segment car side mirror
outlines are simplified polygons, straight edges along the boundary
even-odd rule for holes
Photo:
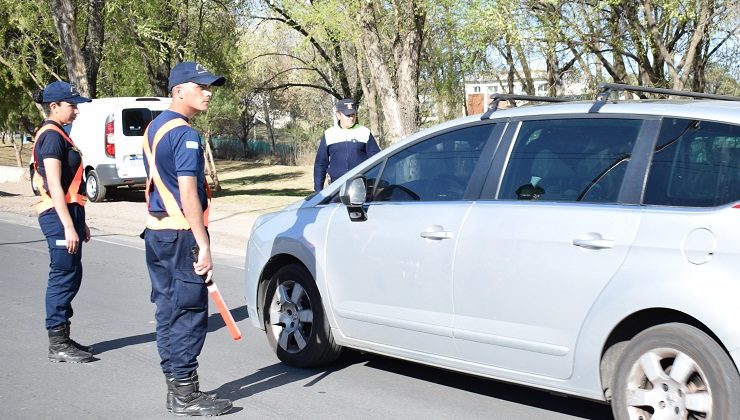
[[[340,200],[347,208],[349,217],[351,221],[363,221],[367,220],[367,215],[364,207],[366,196],[366,181],[363,176],[351,179],[340,187]]]

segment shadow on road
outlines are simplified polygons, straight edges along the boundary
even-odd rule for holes
[[[126,337],[119,338],[94,344],[95,352],[96,355],[109,351],[120,349],[129,346],[152,342],[156,342],[156,336],[155,332]],[[225,324],[219,313],[212,313],[208,319],[208,334],[225,327]],[[247,305],[242,306],[231,310],[232,315],[237,322],[248,318]]]
[[[457,389],[519,404],[539,408],[550,411],[588,419],[601,420],[613,419],[610,407],[602,403],[555,394],[518,385],[505,383],[483,378],[471,376],[376,355],[365,355],[366,359],[365,366]]]
[[[154,342],[156,339],[155,331],[150,333],[142,334],[134,336],[119,338],[94,344],[95,352],[96,356],[105,352],[120,349],[129,346],[141,344],[149,342]]]
[[[318,376],[304,386],[310,387],[333,373],[357,364],[363,364],[369,368],[378,369],[395,374],[417,379],[464,391],[571,416],[597,420],[613,419],[609,405],[601,403],[564,396],[516,385],[480,378],[404,361],[350,350],[345,350],[337,362],[327,367],[311,369],[294,368],[281,363],[265,367],[254,373],[223,385],[216,390],[219,394],[235,402],[259,393],[311,377]]]
[[[282,363],[277,363],[260,369],[254,373],[220,386],[216,391],[219,395],[230,399],[235,402],[253,395],[314,376],[319,375],[304,386],[309,388],[331,374],[358,363],[362,363],[364,359],[360,353],[346,350],[341,357],[332,365],[319,368],[307,369],[295,368]]]

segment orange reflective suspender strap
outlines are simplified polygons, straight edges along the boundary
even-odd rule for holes
[[[148,135],[148,127],[145,131],[143,145],[143,150],[147,158],[149,166],[149,176],[147,180],[145,193],[147,206],[149,208],[150,195],[153,183],[157,190],[164,205],[167,216],[160,218],[150,215],[146,223],[147,228],[155,230],[167,229],[182,230],[189,230],[190,226],[175,198],[172,193],[163,182],[156,166],[156,149],[159,142],[169,131],[177,127],[185,125],[190,126],[187,122],[180,118],[176,118],[165,123],[155,134],[151,147],[149,146]],[[206,209],[204,211],[204,226],[208,226],[210,202],[211,195],[208,183],[206,181],[206,187],[208,202]]]
[[[46,124],[39,129],[36,134],[34,146],[32,150],[34,165],[34,173],[33,182],[40,194],[40,201],[34,204],[34,208],[39,214],[54,207],[53,201],[50,195],[44,187],[44,181],[38,170],[38,162],[35,152],[37,143],[42,133],[50,129],[59,133],[61,137],[74,147],[76,147],[70,137],[61,129],[57,126],[52,124]],[[65,202],[69,204],[74,203],[84,206],[87,201],[87,197],[79,193],[79,189],[82,183],[83,169],[81,162],[65,195]]]

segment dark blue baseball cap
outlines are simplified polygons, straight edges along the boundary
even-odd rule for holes
[[[168,90],[171,90],[175,86],[185,83],[190,82],[203,85],[208,85],[221,86],[225,84],[226,80],[223,76],[217,76],[211,73],[202,65],[192,61],[178,63],[171,71],[169,77]]]
[[[353,99],[343,99],[338,101],[336,105],[336,110],[346,116],[353,115],[357,114],[357,105]]]
[[[43,103],[50,103],[63,101],[72,104],[77,104],[87,102],[91,102],[91,99],[81,96],[77,89],[69,83],[62,81],[55,81],[46,86],[43,91]]]

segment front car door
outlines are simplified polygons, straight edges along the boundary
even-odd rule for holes
[[[345,338],[352,339],[357,346],[369,346],[375,350],[401,354],[408,351],[435,356],[453,356],[455,352],[452,336],[452,268],[457,235],[472,201],[465,199],[466,190],[495,124],[485,123],[450,131],[427,138],[397,152],[366,173],[373,200],[367,205],[367,221],[353,223],[344,211],[335,212],[328,227],[326,249],[326,282],[337,325]]]
[[[566,379],[571,373],[574,348],[580,327],[593,302],[623,261],[637,231],[642,211],[639,206],[618,204],[623,180],[629,164],[633,147],[643,124],[640,119],[578,118],[513,122],[512,133],[517,133],[511,147],[499,149],[507,156],[502,160],[503,176],[500,183],[496,180],[488,198],[473,205],[461,230],[454,270],[453,301],[455,312],[453,329],[460,358],[467,362],[484,365],[479,367],[483,373],[507,376],[513,371]]]

